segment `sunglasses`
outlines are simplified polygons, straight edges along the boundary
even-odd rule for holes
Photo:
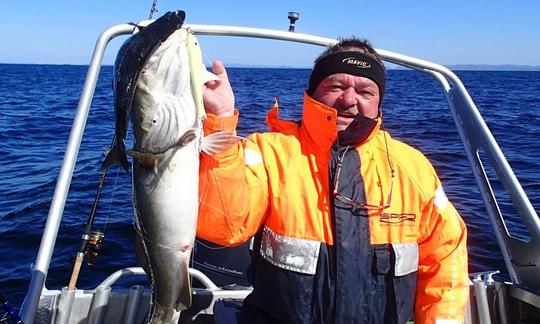
[[[386,149],[386,153],[388,164],[391,170],[390,187],[389,193],[385,203],[380,205],[375,205],[357,201],[349,198],[342,195],[338,192],[340,176],[341,170],[345,156],[350,147],[351,146],[347,146],[344,152],[338,159],[334,182],[334,189],[333,194],[334,198],[338,200],[343,203],[357,207],[364,208],[370,210],[383,210],[389,208],[391,205],[391,201],[392,197],[394,180],[395,176],[395,171],[388,152],[388,146],[386,137],[386,133],[384,133],[384,138]]]

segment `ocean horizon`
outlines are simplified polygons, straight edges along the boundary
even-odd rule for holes
[[[451,65],[439,64],[453,71],[525,71],[536,72],[540,71],[540,65],[501,64],[449,64]],[[230,63],[224,63],[227,68],[252,68],[275,69],[311,69],[311,66],[299,66],[277,65],[264,65],[252,64]],[[74,64],[52,63],[4,63],[0,62],[0,65],[34,65],[57,66],[79,66],[88,67],[90,64]],[[389,70],[409,70],[409,68],[390,63],[386,63],[386,68]],[[113,67],[115,64],[103,64],[102,67]],[[211,70],[211,64],[207,64],[207,69]]]

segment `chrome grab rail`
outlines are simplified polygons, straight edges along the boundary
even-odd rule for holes
[[[110,287],[114,284],[120,279],[124,277],[131,276],[141,276],[146,274],[142,267],[132,267],[126,268],[116,271],[99,284],[97,287]],[[189,268],[189,272],[190,276],[198,280],[209,290],[217,290],[221,289],[216,285],[203,273],[197,269]]]

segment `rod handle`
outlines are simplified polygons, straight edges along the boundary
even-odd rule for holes
[[[68,286],[68,291],[71,291],[75,289],[79,274],[82,264],[84,256],[84,254],[79,252],[77,255],[73,268],[70,280]]]

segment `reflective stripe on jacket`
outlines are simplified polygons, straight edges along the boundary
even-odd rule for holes
[[[446,197],[433,167],[421,153],[379,129],[379,124],[353,147],[339,146],[336,140],[336,110],[305,96],[303,116],[300,124],[279,119],[277,101],[266,118],[272,132],[251,134],[249,139],[216,156],[201,155],[199,237],[223,245],[236,245],[256,236],[252,273],[254,291],[246,300],[245,321],[266,319],[290,323],[404,323],[411,317],[413,306],[415,323],[433,323],[437,320],[463,320],[468,293],[466,231],[463,221]],[[234,117],[220,118],[210,115],[205,124],[205,133],[235,129],[239,115],[236,111]],[[357,204],[334,199],[337,164],[341,164],[337,195]],[[388,208],[376,208],[390,204]]]

